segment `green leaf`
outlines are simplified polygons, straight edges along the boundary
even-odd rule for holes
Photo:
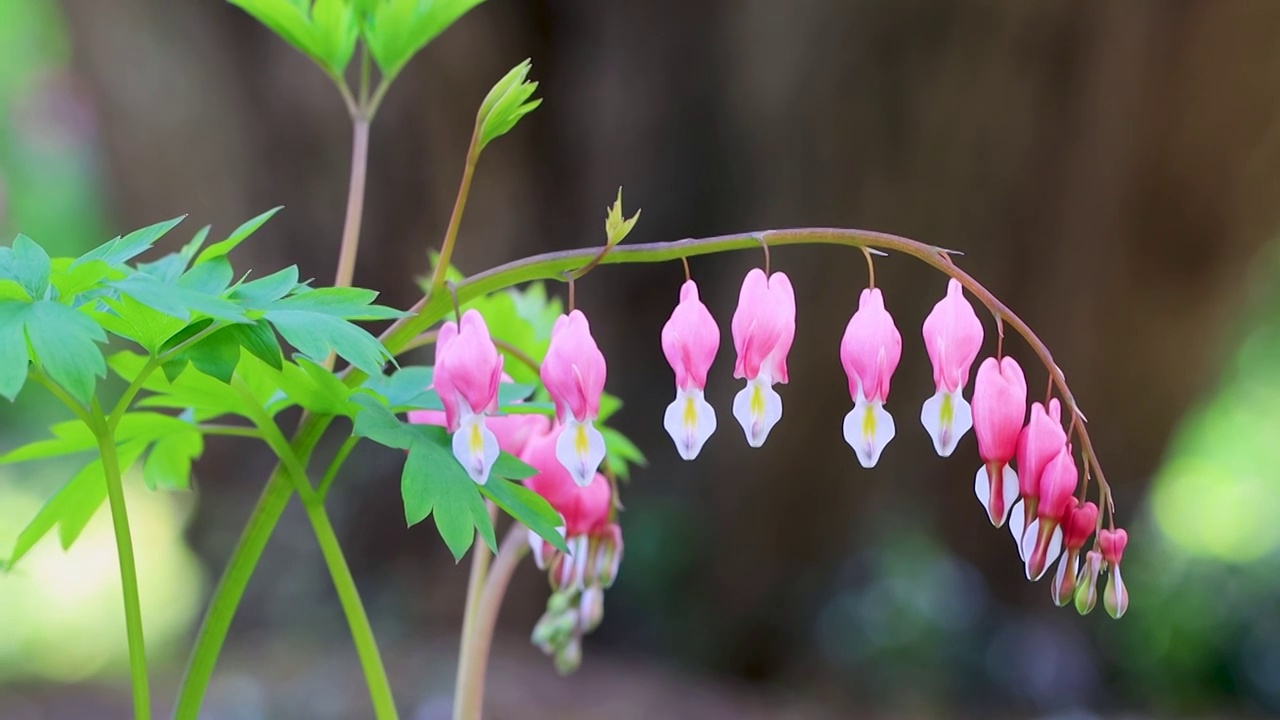
[[[390,375],[377,374],[368,376],[362,387],[380,396],[395,411],[421,408],[423,399],[434,398],[438,404],[438,397],[433,393],[428,393],[427,388],[432,385],[433,368],[425,366],[409,366],[400,368]]]
[[[189,488],[192,462],[202,454],[204,447],[203,435],[193,424],[177,421],[182,424],[156,440],[144,464],[143,471],[144,480],[149,488],[153,490],[161,488],[168,489],[185,490]]]
[[[419,441],[412,444],[403,470],[401,487],[407,525],[411,527],[430,516],[434,516],[437,529],[456,560],[460,561],[470,547],[478,530],[488,545],[496,551],[496,541],[492,524],[477,486],[460,466],[446,447],[435,443]]]
[[[101,326],[111,333],[134,341],[146,349],[151,354],[157,354],[163,343],[186,325],[184,320],[162,313],[141,302],[126,295],[114,299],[108,298],[103,300],[112,312],[92,312],[93,316]]]
[[[195,266],[180,276],[174,284],[179,287],[185,288],[206,295],[220,295],[225,292],[233,277],[233,272],[229,261],[224,256]]]
[[[62,547],[69,548],[106,498],[106,488],[102,462],[99,458],[92,461],[68,481],[42,508],[19,534],[5,567],[10,570],[35,544],[57,526]],[[118,458],[122,473],[127,472],[137,460],[146,447],[146,441],[131,441],[119,447]]]
[[[19,234],[15,239],[11,248],[0,248],[0,268],[20,284],[29,297],[34,300],[44,299],[48,291],[51,271],[51,261],[44,249],[25,235]]]
[[[232,4],[240,7],[287,42],[311,58],[328,71],[330,70],[319,39],[307,13],[305,5],[301,7],[287,0],[227,0]]]
[[[531,61],[525,60],[510,71],[492,88],[482,103],[476,122],[480,128],[478,149],[482,150],[491,141],[510,131],[520,119],[541,104],[541,99],[530,100],[539,83],[526,81],[531,68]]]
[[[167,285],[146,274],[136,274],[111,284],[126,295],[155,310],[183,321],[188,320],[193,312],[232,322],[244,321],[244,311],[226,299],[176,285]]]
[[[537,475],[537,470],[514,456],[501,451],[491,470],[491,476],[515,480],[522,480]]]
[[[535,492],[499,476],[492,476],[485,485],[480,486],[480,491],[508,514],[557,548],[563,552],[569,552],[564,538],[557,528],[563,524],[562,518],[545,499]]]
[[[155,242],[187,217],[184,215],[134,231],[123,237],[118,237],[86,253],[76,260],[74,265],[95,260],[102,260],[112,267],[119,267],[129,260],[151,248]]]
[[[276,370],[281,370],[283,366],[283,360],[281,348],[275,332],[266,320],[260,320],[250,324],[240,324],[229,326],[223,330],[248,352]]]
[[[605,392],[601,396],[599,413],[597,419],[598,424],[606,421],[621,409],[623,403],[620,398]]]
[[[281,335],[302,354],[318,362],[323,362],[331,350],[368,375],[380,374],[384,362],[393,358],[373,335],[345,320],[316,312],[291,310],[271,310],[266,313],[266,317]]]
[[[432,40],[443,32],[463,15],[484,0],[435,0],[431,3],[417,0],[383,0],[366,16],[364,35],[372,56],[385,77],[394,78],[408,61]],[[365,3],[367,11],[373,2]]]
[[[360,437],[365,437],[385,446],[397,449],[408,449],[414,442],[417,435],[412,427],[405,424],[377,399],[365,394],[356,394],[351,399],[359,408],[354,420],[353,434]]]
[[[294,290],[298,285],[298,270],[296,266],[291,266],[254,281],[242,283],[232,290],[230,297],[234,300],[250,307],[262,309]]]
[[[312,10],[312,21],[318,52],[325,60],[325,64],[332,73],[340,76],[348,65],[354,52],[360,29],[355,12],[350,0],[316,0]]]
[[[24,317],[29,306],[26,302],[10,301],[0,301],[0,394],[12,401],[22,389],[28,376],[29,359],[24,330]]]
[[[328,287],[330,288],[309,289],[270,303],[269,310],[304,311],[350,320],[380,320],[404,317],[406,313],[388,307],[370,304],[376,299],[378,293],[368,289]]]
[[[297,362],[284,365],[279,382],[280,389],[293,401],[305,409],[318,414],[341,415],[350,415],[355,411],[350,405],[348,400],[352,391],[332,372],[302,356]]]
[[[616,200],[612,207],[607,208],[605,225],[607,242],[607,246],[613,246],[621,242],[630,232],[638,221],[641,211],[639,210],[629,219],[624,217],[622,205],[622,187],[619,188]]]
[[[203,373],[184,372],[171,381],[163,373],[154,373],[143,383],[143,388],[154,394],[137,401],[140,407],[170,408],[193,411],[196,419],[201,421],[227,414],[246,415],[246,405],[238,393],[229,392],[225,384]],[[112,370],[127,382],[131,382],[138,374],[148,361],[149,357],[129,352],[121,352],[109,357],[108,364]],[[259,383],[250,383],[255,399],[264,406],[274,391],[274,387],[264,387]]]
[[[197,342],[183,353],[193,366],[201,372],[225,383],[230,384],[240,359],[241,346],[237,337],[229,332],[230,328],[224,328],[214,332]]]
[[[101,259],[78,263],[68,258],[59,258],[54,261],[51,282],[61,298],[70,298],[97,288],[102,281],[111,274],[112,267]]]
[[[224,257],[250,236],[283,207],[277,206],[245,222],[234,231],[225,239],[206,248],[196,257],[194,265],[197,266],[215,259]],[[269,6],[283,4],[287,9],[284,14],[298,12],[282,0],[228,0],[254,14],[248,6],[253,5]],[[270,24],[260,18],[258,19],[271,28]]]
[[[106,366],[97,343],[106,341],[106,336],[101,327],[86,315],[54,301],[43,300],[32,304],[25,312],[26,335],[36,360],[50,377],[83,404],[88,404],[93,395],[96,378],[105,376]]]

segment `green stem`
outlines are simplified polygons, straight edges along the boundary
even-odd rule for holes
[[[486,560],[487,572],[483,587],[472,605],[470,589],[468,595],[467,617],[471,622],[470,628],[464,627],[463,644],[456,681],[454,713],[453,720],[478,720],[482,717],[485,681],[489,656],[496,622],[505,593],[515,569],[528,549],[528,530],[515,523],[504,537],[495,560],[489,565]],[[488,557],[488,552],[477,542],[477,555]]]
[[[106,422],[109,429],[113,432],[131,405],[133,400],[143,387],[147,379],[166,362],[184,350],[194,345],[215,332],[222,329],[223,325],[213,323],[172,348],[150,359],[143,367],[118,400]]]
[[[449,223],[447,227],[439,258],[431,280],[428,296],[440,296],[439,290],[443,287],[450,264],[453,251],[456,244],[460,224],[469,195],[475,168],[480,154],[479,145],[481,126],[477,122],[467,154],[464,170]]]
[[[57,399],[69,408],[77,418],[90,428],[94,427],[94,421],[84,407],[41,370],[33,367],[29,377],[42,385]]]
[[[198,430],[205,435],[215,435],[241,437],[261,439],[261,435],[257,430],[253,428],[230,425],[222,425],[205,423],[197,426]]]
[[[125,613],[134,713],[136,720],[146,720],[151,717],[146,656],[136,566],[117,451],[113,434],[102,411],[95,401],[92,408],[93,429],[98,441],[118,555]]]
[[[256,401],[251,390],[238,378],[234,378],[233,387],[245,401],[249,418],[286,468],[310,521],[344,611],[365,677],[376,717],[380,720],[394,720],[397,716],[394,700],[373,632],[348,565],[323,504],[307,477],[305,466],[272,418]]]

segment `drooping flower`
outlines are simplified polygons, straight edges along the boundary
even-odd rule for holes
[[[503,360],[493,343],[484,320],[478,311],[472,309],[463,314],[460,324],[446,321],[440,330],[436,345],[433,385],[444,407],[445,427],[453,435],[452,446],[455,457],[475,482],[482,484],[487,482],[489,472],[499,453],[498,439],[487,425],[485,415],[497,408],[497,390],[502,373]]]
[[[1041,476],[1044,469],[1067,443],[1067,437],[1061,423],[1061,405],[1056,397],[1049,401],[1047,410],[1038,401],[1032,404],[1028,423],[1019,435],[1017,449],[1017,477],[1020,499],[1014,506],[1009,521],[1009,527],[1019,551],[1020,557],[1025,561],[1024,542],[1027,528],[1035,518],[1039,501]]]
[[[847,375],[850,395],[855,407],[845,416],[843,430],[846,441],[854,450],[863,467],[869,468],[875,465],[882,451],[895,435],[895,426],[892,416],[883,409],[889,393],[891,377],[901,358],[902,338],[884,304],[881,290],[869,287],[861,292],[858,309],[848,322],[840,347],[841,362]]]
[[[1098,506],[1091,501],[1074,507],[1068,514],[1068,519],[1063,525],[1063,550],[1051,587],[1051,595],[1055,603],[1061,607],[1071,602],[1074,595],[1079,571],[1080,554],[1088,539],[1095,532],[1098,513]]]
[[[543,539],[530,532],[529,538],[534,559],[540,569],[549,569],[551,582],[557,589],[592,586],[608,587],[616,576],[622,553],[621,530],[609,520],[612,508],[612,492],[610,483],[603,474],[596,473],[588,485],[580,487],[558,458],[557,428],[553,428],[549,434],[532,439],[521,458],[538,472],[524,481],[526,486],[543,497],[562,518],[561,529],[570,552],[567,556],[557,551]]]
[[[946,296],[935,305],[923,324],[923,337],[933,368],[936,392],[922,407],[921,420],[932,438],[936,452],[943,457],[951,455],[960,439],[972,426],[971,410],[962,393],[984,337],[983,327],[972,306],[964,296],[963,289],[958,280],[950,279]]]
[[[758,268],[750,271],[745,277],[731,325],[737,357],[733,377],[747,380],[747,386],[734,397],[733,413],[743,428],[750,447],[762,446],[773,426],[780,420],[782,413],[781,397],[772,389],[774,383],[786,384],[788,380],[786,358],[794,339],[796,310],[793,288],[787,276],[780,272],[767,276]]]
[[[707,374],[719,348],[720,331],[708,309],[700,300],[697,285],[693,280],[687,280],[680,289],[680,301],[662,330],[661,340],[663,351],[676,376],[676,398],[665,410],[664,427],[673,440],[681,457],[686,460],[693,460],[717,426],[715,413],[704,397]]]
[[[1074,506],[1075,500],[1073,496],[1079,480],[1077,467],[1070,446],[1066,444],[1044,469],[1041,478],[1041,484],[1036,517],[1027,528],[1023,543],[1027,578],[1033,581],[1039,580],[1053,561],[1057,559],[1062,547],[1063,525]]]
[[[1104,567],[1103,554],[1097,550],[1091,550],[1085,554],[1085,559],[1076,583],[1076,587],[1074,595],[1074,604],[1079,614],[1086,615],[1092,611],[1096,605],[1097,599],[1097,580]]]
[[[511,414],[509,415],[490,415],[485,420],[487,428],[495,435],[500,450],[519,457],[531,439],[547,433],[552,422],[547,416],[536,414]],[[409,423],[446,427],[447,421],[444,412],[435,410],[415,410],[408,413]],[[515,382],[504,372],[500,385]]]
[[[1104,529],[1098,532],[1098,546],[1109,573],[1108,581],[1103,596],[1104,605],[1111,616],[1116,619],[1121,618],[1127,611],[1129,596],[1121,575],[1120,565],[1127,543],[1127,532],[1123,529],[1108,530]]]
[[[557,319],[553,327],[550,343],[541,367],[541,378],[555,405],[558,418],[562,428],[557,436],[556,454],[560,461],[569,471],[577,484],[585,487],[591,483],[606,453],[603,436],[594,426],[606,378],[606,362],[591,334],[588,321],[580,310],[574,311]]]
[[[1018,474],[1008,465],[1017,453],[1018,440],[1027,408],[1027,389],[1023,371],[1013,358],[1007,356],[1000,359],[988,358],[979,366],[975,381],[972,406],[972,418],[980,456],[985,464],[976,472],[975,493],[984,506],[993,525],[999,527],[1003,525],[1019,493]]]

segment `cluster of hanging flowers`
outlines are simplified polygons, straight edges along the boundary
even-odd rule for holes
[[[557,318],[539,375],[555,407],[555,420],[539,415],[495,415],[503,361],[480,314],[472,309],[439,330],[433,383],[445,411],[411,413],[411,421],[444,425],[451,432],[454,456],[477,483],[484,484],[500,450],[519,457],[538,472],[525,483],[560,513],[568,554],[530,533],[532,558],[548,575],[553,593],[532,638],[562,672],[571,672],[581,661],[581,639],[603,619],[603,593],[616,579],[623,549],[611,483],[600,471],[606,452],[603,436],[595,426],[606,377],[606,362],[580,309]],[[1123,529],[1103,528],[1099,505],[1086,499],[1089,463],[1083,488],[1059,399],[1028,405],[1025,373],[1011,356],[988,357],[979,364],[970,404],[963,395],[984,340],[983,325],[954,277],[922,325],[923,343],[932,365],[935,393],[922,405],[920,418],[939,456],[949,457],[971,427],[983,462],[975,474],[974,491],[992,525],[1009,527],[1029,581],[1040,581],[1057,562],[1050,589],[1054,603],[1088,613],[1096,606],[1098,578],[1109,574],[1102,601],[1116,619],[1127,610],[1128,595],[1119,570],[1128,535]],[[788,383],[787,356],[796,335],[796,308],[793,288],[785,273],[752,269],[744,279],[730,327],[736,356],[733,375],[746,383],[733,400],[732,411],[751,447],[761,447],[782,417],[782,399],[773,386]],[[887,407],[892,377],[901,359],[903,339],[873,278],[847,325],[838,349],[854,408],[844,417],[843,436],[863,467],[873,468],[897,431]],[[675,375],[676,394],[662,421],[682,459],[694,460],[717,428],[716,412],[704,397],[708,374],[720,347],[721,332],[692,279],[685,279],[676,306],[661,333],[661,348]],[[1102,486],[1101,498],[1110,515],[1110,493]]]
[[[979,366],[970,405],[963,394],[984,339],[984,328],[958,280],[950,279],[945,296],[934,306],[922,325],[923,342],[932,365],[935,393],[922,406],[920,418],[939,456],[949,457],[968,430],[974,429],[983,464],[976,472],[974,490],[993,526],[1009,525],[1029,580],[1039,581],[1057,561],[1050,594],[1060,607],[1074,601],[1081,614],[1095,607],[1099,575],[1110,572],[1103,603],[1116,619],[1125,613],[1128,602],[1119,567],[1127,539],[1124,529],[1101,528],[1098,504],[1086,501],[1058,399],[1031,405],[1029,422],[1025,375],[1013,357],[987,357]],[[760,447],[782,416],[782,400],[772,385],[788,381],[786,358],[795,336],[795,299],[788,276],[754,269],[745,277],[731,325],[737,358],[733,375],[748,382],[734,399],[733,411],[751,447]],[[883,293],[873,285],[860,293],[857,311],[851,316],[838,349],[854,408],[844,418],[843,435],[863,467],[873,467],[896,432],[895,421],[886,409],[892,377],[902,356],[902,337],[885,305]],[[664,424],[682,458],[693,460],[717,426],[714,411],[704,398],[707,373],[718,350],[720,330],[699,297],[696,284],[688,279],[680,290],[680,300],[662,332],[662,348],[676,376],[676,397],[666,410]],[[1083,551],[1096,532],[1095,549]]]
[[[620,526],[615,522],[612,483],[598,470],[605,457],[604,436],[594,427],[606,378],[606,361],[592,337],[587,319],[577,309],[556,319],[548,351],[540,367],[541,378],[556,407],[555,420],[536,414],[495,415],[499,383],[512,381],[502,371],[503,361],[479,312],[470,309],[456,322],[446,322],[438,333],[433,384],[445,411],[415,411],[408,414],[411,422],[444,426],[452,435],[453,454],[475,482],[484,485],[501,450],[518,457],[538,472],[524,482],[528,488],[542,496],[563,519],[560,528],[570,553],[562,553],[532,532],[528,536],[534,562],[547,573],[554,594],[533,633],[534,643],[551,656],[560,672],[572,672],[581,661],[581,637],[595,629],[603,619],[604,590],[614,583],[624,550]]]

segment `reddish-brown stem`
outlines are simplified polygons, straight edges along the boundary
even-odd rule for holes
[[[691,280],[691,273],[689,264],[687,258],[682,256],[681,261],[683,266],[685,277],[685,281],[687,282]]]
[[[861,249],[867,263],[868,275],[868,288],[875,289],[875,275],[873,259],[870,250],[864,246]]]

